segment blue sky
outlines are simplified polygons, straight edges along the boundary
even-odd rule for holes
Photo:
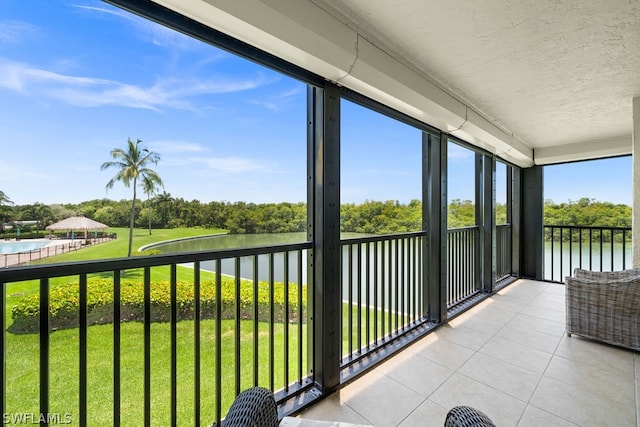
[[[104,185],[116,172],[98,170],[114,147],[124,147],[128,138],[139,139],[162,157],[156,169],[164,181],[166,191],[183,199],[265,202],[306,200],[306,87],[302,83],[98,1],[24,0],[0,0],[0,109],[0,188],[17,204],[40,203],[72,203],[106,197],[117,200],[130,198],[130,190],[119,184],[107,192]],[[342,202],[389,199],[405,202],[420,197],[420,131],[349,102],[342,101]],[[587,197],[619,203],[631,202],[631,163],[629,158],[606,161],[595,174],[592,165],[577,164],[549,167],[545,172],[545,198],[560,202]],[[467,149],[450,149],[450,199],[472,199],[473,156]]]

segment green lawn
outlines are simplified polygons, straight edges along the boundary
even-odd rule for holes
[[[39,413],[39,338],[37,334],[25,335],[6,334],[6,378],[7,384],[6,413]],[[88,425],[111,425],[113,417],[113,325],[91,326],[88,330],[88,372],[87,381]],[[78,329],[70,329],[50,333],[50,413],[72,413],[75,426],[78,421],[79,368]],[[143,324],[134,322],[121,324],[121,418],[123,426],[138,426],[143,424],[144,368]],[[152,425],[170,425],[170,356],[170,325],[166,323],[153,323],[151,330],[151,389]],[[193,425],[194,407],[194,321],[180,321],[178,325],[177,392],[178,412],[178,425]],[[210,425],[215,418],[215,386],[216,382],[215,353],[215,320],[201,321],[201,397],[202,425]],[[235,395],[235,321],[223,320],[221,324],[222,334],[222,415],[226,413]],[[253,322],[243,321],[241,325],[240,366],[241,390],[253,386]],[[266,387],[270,386],[269,341],[270,332],[267,323],[260,323],[258,356],[259,364],[259,384]],[[276,324],[274,328],[274,387],[278,389],[284,387],[284,324]],[[291,325],[289,334],[290,346],[289,363],[290,381],[297,377],[298,365],[298,326]],[[302,342],[301,350],[306,353],[306,342]]]
[[[16,335],[6,332],[6,413],[37,413],[39,394],[39,338],[38,334]],[[89,425],[112,425],[113,407],[113,324],[93,326],[88,328],[88,387],[87,394]],[[79,363],[78,329],[68,329],[50,333],[50,413],[72,413],[74,425],[78,423]],[[143,419],[144,343],[143,324],[136,322],[121,324],[121,413],[122,425],[139,426]],[[236,338],[240,341],[240,388],[245,389],[253,385],[254,342],[253,321],[242,319],[240,335],[236,335],[234,320],[221,320],[222,381],[222,414],[225,414],[235,395],[235,372]],[[151,327],[151,409],[153,425],[168,425],[171,417],[170,398],[170,325],[166,323],[154,323]],[[194,321],[179,321],[178,326],[177,392],[178,410],[178,425],[192,425],[194,413]],[[274,389],[281,389],[285,384],[284,324],[275,324],[272,337],[268,323],[259,323],[258,342],[259,385],[270,387],[270,375],[274,378]],[[202,320],[201,325],[201,397],[202,425],[210,425],[215,417],[216,352],[215,320]],[[119,239],[44,260],[39,263],[66,262],[118,257],[126,255],[128,229],[117,229]],[[308,372],[307,359],[307,326],[303,326],[301,355],[297,353],[299,335],[298,326],[293,324],[289,326],[289,382],[295,381],[300,368],[304,376]],[[147,230],[136,230],[134,237],[134,248],[156,241],[216,233],[222,230],[186,229],[154,230],[150,237]],[[23,295],[38,291],[38,282],[9,284],[7,294],[8,316],[11,308]],[[360,329],[364,340],[367,330],[364,320],[367,310],[362,310],[363,321],[360,327],[347,332],[346,320],[343,325],[343,348],[348,351],[348,336],[352,336],[352,346],[358,342],[356,330]],[[152,281],[168,281],[169,267],[152,268]],[[178,280],[191,281],[194,274],[191,269],[178,266]],[[142,276],[140,271],[126,271],[123,276],[128,280],[141,281]],[[271,372],[269,357],[271,338],[273,338],[274,368]],[[52,286],[69,280],[78,281],[76,277],[52,280]],[[348,316],[349,307],[343,304],[343,320]],[[373,334],[373,312],[369,311],[371,321],[369,333]],[[384,315],[379,312],[378,331]],[[357,309],[351,309],[354,319],[358,318]],[[203,279],[212,278],[203,271]],[[299,355],[303,366],[298,365]]]

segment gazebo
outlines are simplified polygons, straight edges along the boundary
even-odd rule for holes
[[[65,230],[73,232],[76,231],[84,231],[84,237],[86,240],[88,231],[92,230],[96,231],[108,228],[108,225],[99,222],[82,216],[72,216],[46,227],[48,231]]]

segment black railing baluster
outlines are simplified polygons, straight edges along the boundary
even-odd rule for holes
[[[348,253],[347,268],[348,276],[347,280],[348,310],[347,316],[348,334],[348,355],[351,356],[353,355],[353,245],[348,245]]]
[[[365,340],[368,349],[371,343],[370,330],[371,330],[370,315],[371,308],[370,293],[371,276],[370,271],[371,266],[370,259],[370,255],[371,243],[365,243],[365,266],[366,270],[365,279],[365,318],[366,331]]]
[[[215,262],[215,371],[216,375],[215,380],[215,421],[219,426],[222,416],[222,332],[222,264],[221,259],[216,259]]]
[[[79,293],[78,297],[79,307],[79,325],[78,329],[79,335],[79,420],[79,424],[83,426],[87,426],[87,330],[88,326],[87,321],[87,274],[81,274],[79,278]]]
[[[284,320],[283,324],[284,330],[284,355],[283,359],[284,377],[284,387],[285,391],[289,391],[289,278],[289,252],[285,252],[284,255],[284,310],[283,316]]]
[[[389,240],[389,260],[387,284],[387,291],[389,311],[388,320],[387,324],[388,328],[387,335],[391,336],[394,328],[393,324],[394,316],[394,303],[395,301],[393,291],[394,280],[393,279],[394,269],[393,258],[395,253],[394,250],[393,240]]]
[[[298,275],[297,280],[298,312],[298,319],[297,323],[298,327],[298,347],[297,351],[298,357],[298,384],[302,386],[303,380],[303,348],[304,350],[303,341],[303,327],[304,323],[303,298],[303,255],[302,250],[297,250],[298,258],[298,270],[297,268]]]
[[[144,267],[144,314],[143,329],[144,327],[144,391],[144,426],[149,427],[151,424],[151,371],[150,367],[151,363],[151,301],[150,292],[151,286],[150,271],[150,267]]]
[[[380,284],[381,312],[381,316],[380,337],[383,341],[385,334],[385,330],[387,315],[387,302],[385,297],[386,289],[385,283],[386,279],[386,267],[387,263],[386,252],[387,241],[382,241],[380,251],[381,252],[380,257],[381,268],[380,277]]]
[[[362,245],[360,242],[357,246],[357,288],[357,326],[356,324],[357,332],[357,351],[360,352],[362,348]]]
[[[121,378],[121,275],[120,270],[113,271],[114,283],[114,295],[113,310],[114,314],[113,321],[113,377],[114,396],[113,399],[113,422],[114,426],[119,426],[121,422],[121,388],[120,384]]]
[[[274,314],[274,295],[275,289],[274,255],[269,253],[269,386],[272,391],[275,389],[274,380],[275,382],[275,347]]]
[[[614,230],[612,229],[610,230],[611,238],[610,236],[611,242],[611,246],[610,250],[611,254],[611,271],[614,271],[614,241]]]
[[[200,321],[201,315],[201,285],[200,262],[196,261],[194,264],[194,308],[193,314],[194,318],[194,426],[201,426],[201,325]]]
[[[622,269],[626,269],[626,230],[622,230]]]
[[[40,316],[39,320],[40,346],[40,383],[39,398],[40,414],[49,414],[49,354],[50,350],[49,331],[49,281],[46,277],[40,280],[40,303],[39,310]],[[41,422],[40,425],[47,425]]]
[[[573,264],[573,239],[574,229],[573,227],[569,227],[569,261],[569,272],[573,271],[572,270]],[[561,277],[565,276],[566,274],[565,273],[561,271]]]
[[[171,389],[170,392],[171,424],[173,427],[177,427],[177,326],[178,318],[177,295],[177,268],[176,264],[172,264],[170,268],[170,293],[171,303],[170,326],[170,337],[171,359],[170,368],[171,376],[170,385]]]
[[[600,271],[604,271],[603,262],[603,231],[602,227],[599,231],[599,247],[600,267]]]
[[[259,383],[259,318],[259,306],[258,302],[259,296],[259,259],[258,255],[254,255],[253,258],[253,385],[258,387]]]
[[[235,283],[234,296],[235,309],[234,320],[234,351],[235,387],[235,394],[238,395],[241,391],[241,310],[241,286],[240,288],[241,280],[241,269],[240,258],[236,257],[234,260],[234,285]]]
[[[374,252],[373,257],[374,261],[373,292],[374,292],[373,299],[374,300],[373,307],[374,308],[373,312],[374,318],[373,325],[373,329],[374,343],[378,345],[378,311],[379,313],[378,298],[379,274],[378,272],[380,267],[378,259],[378,247],[380,244],[380,242],[373,242]]]

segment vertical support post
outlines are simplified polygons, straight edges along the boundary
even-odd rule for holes
[[[509,224],[510,229],[509,240],[509,250],[506,255],[509,259],[509,273],[513,274],[514,268],[514,245],[513,241],[515,237],[514,222],[514,174],[514,167],[507,164],[506,169],[506,223]]]
[[[632,102],[633,106],[632,152],[632,159],[633,167],[632,178],[633,182],[632,189],[633,196],[632,217],[632,241],[633,267],[640,267],[640,233],[636,232],[640,227],[640,97],[635,97]]]
[[[447,319],[447,183],[447,135],[442,132],[439,136],[423,133],[423,223],[429,236],[425,240],[426,248],[423,248],[423,262],[426,269],[426,282],[429,321],[440,323]]]
[[[328,394],[340,384],[341,336],[341,304],[340,285],[341,263],[340,226],[340,95],[338,86],[327,83],[324,89],[310,87],[308,91],[308,113],[309,131],[308,150],[311,164],[310,175],[312,181],[310,199],[312,239],[314,244],[313,253],[312,319],[313,345],[313,375],[315,384],[322,394]]]
[[[538,280],[543,280],[544,255],[543,198],[543,170],[542,166],[534,166],[522,170],[521,191],[521,212],[520,249],[521,253],[526,255],[520,259],[521,276]]]
[[[517,277],[521,275],[521,256],[520,252],[521,248],[522,221],[521,217],[522,207],[522,170],[519,168],[510,168],[512,175],[512,180],[510,183],[510,188],[512,191],[512,197],[507,199],[507,202],[511,210],[510,222],[512,229],[512,258],[511,271],[513,275]]]
[[[481,255],[482,269],[482,291],[491,293],[494,290],[496,278],[496,234],[495,219],[496,179],[496,161],[495,156],[482,155],[482,192],[483,196],[482,201],[481,243],[482,247]]]
[[[475,160],[474,186],[475,190],[474,204],[475,212],[475,221],[474,225],[478,228],[478,232],[474,233],[477,238],[474,239],[474,253],[478,255],[473,267],[473,279],[475,282],[474,286],[479,290],[482,291],[484,287],[483,273],[486,265],[484,254],[485,254],[484,241],[484,195],[486,191],[484,187],[484,170],[483,155],[476,152],[474,156]]]

